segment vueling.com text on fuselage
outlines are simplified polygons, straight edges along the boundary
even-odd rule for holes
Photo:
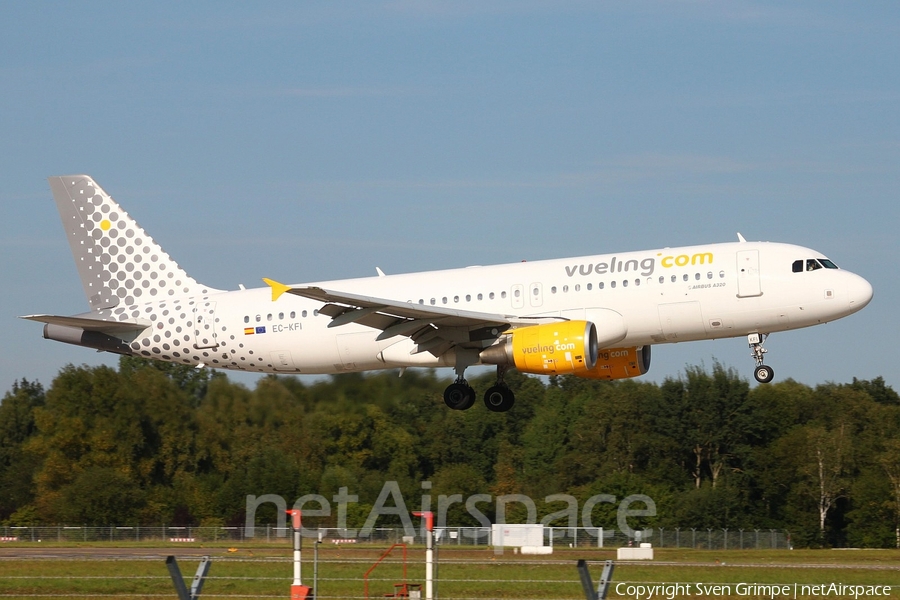
[[[600,275],[618,273],[636,272],[640,271],[640,275],[645,277],[650,276],[654,273],[657,263],[664,268],[671,268],[713,264],[714,260],[713,253],[708,252],[690,254],[666,255],[658,252],[657,257],[647,257],[640,260],[636,259],[627,259],[623,260],[613,257],[608,260],[595,263],[584,263],[564,267],[569,278],[576,275],[587,276],[593,274]]]

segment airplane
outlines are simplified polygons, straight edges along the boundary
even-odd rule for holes
[[[818,251],[790,244],[746,241],[739,233],[736,242],[390,275],[378,268],[372,277],[288,285],[265,278],[266,287],[225,291],[202,284],[188,275],[89,175],[51,176],[49,181],[91,311],[71,316],[31,315],[22,318],[44,323],[43,338],[104,351],[195,366],[277,374],[330,374],[415,367],[451,367],[457,379],[444,390],[444,403],[453,410],[466,410],[475,403],[476,393],[463,376],[468,366],[496,365],[497,381],[482,396],[487,409],[501,413],[513,407],[516,397],[503,380],[508,368],[527,373],[611,380],[641,376],[649,370],[652,345],[746,336],[755,364],[754,377],[761,383],[771,382],[775,371],[764,363],[764,343],[769,334],[833,321],[863,309],[873,297],[873,287],[863,277],[839,268]]]

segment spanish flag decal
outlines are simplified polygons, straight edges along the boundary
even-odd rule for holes
[[[251,335],[255,333],[255,328],[253,327],[246,327],[248,328],[244,328],[244,334],[247,335]]]

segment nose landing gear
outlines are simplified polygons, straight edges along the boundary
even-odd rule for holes
[[[756,362],[756,367],[754,370],[754,377],[760,383],[768,383],[772,381],[774,377],[774,372],[772,368],[763,364],[764,360],[764,356],[767,351],[763,346],[769,334],[755,333],[748,335],[748,340],[751,351],[751,355]]]

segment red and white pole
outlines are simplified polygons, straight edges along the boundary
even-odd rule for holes
[[[415,516],[425,518],[426,530],[426,577],[425,600],[433,600],[433,553],[434,545],[433,522],[433,511],[419,511],[412,514]]]
[[[293,540],[293,582],[291,588],[291,600],[306,600],[310,595],[310,587],[302,585],[301,576],[301,553],[302,549],[301,522],[301,511],[296,509],[286,511],[291,518],[291,525]]]

